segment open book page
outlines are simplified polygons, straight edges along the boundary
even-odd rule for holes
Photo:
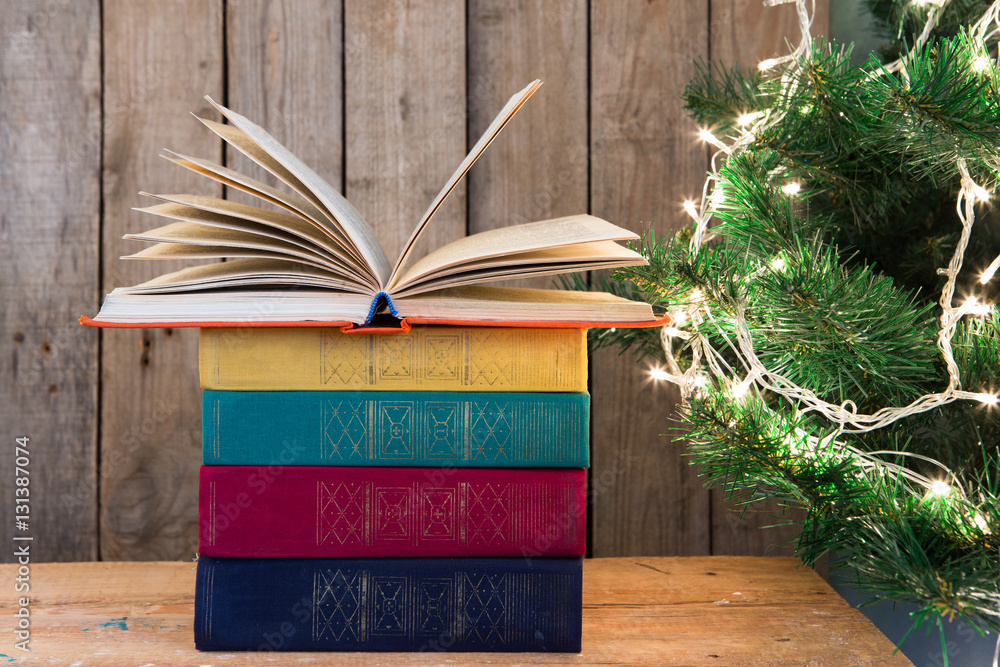
[[[229,322],[236,324],[247,322],[334,321],[363,322],[369,311],[372,298],[371,294],[342,294],[331,300],[329,291],[304,289],[298,290],[248,291],[243,290],[188,292],[167,295],[157,294],[134,294],[120,288],[112,291],[106,298],[96,321],[110,323],[143,323],[168,325],[182,323]]]
[[[510,321],[542,321],[639,322],[655,320],[649,303],[628,300],[606,293],[502,287],[470,286],[437,291],[417,296],[394,298],[393,303],[402,316],[429,319],[456,319]]]
[[[238,128],[258,146],[289,172],[313,195],[318,199],[321,205],[340,225],[362,254],[381,285],[386,285],[391,271],[391,267],[371,228],[358,211],[334,188],[317,175],[314,171],[261,128],[241,115],[223,107],[206,97],[232,124]]]
[[[386,282],[387,287],[396,284],[399,276],[406,264],[407,260],[421,233],[431,218],[447,197],[454,189],[478,158],[492,142],[507,123],[541,84],[541,80],[535,80],[524,89],[512,97],[487,129],[432,202],[407,241],[391,272],[391,276]]]
[[[301,262],[322,270],[330,270],[329,265],[314,259],[285,253],[270,249],[213,245],[193,245],[185,243],[159,242],[136,253],[120,257],[121,259],[144,260],[196,260],[248,258],[273,259]],[[359,289],[367,287],[359,283]]]
[[[342,245],[371,276],[374,282],[378,282],[377,277],[368,264],[362,252],[350,238],[340,222],[324,211],[321,201],[293,174],[268,154],[240,129],[232,125],[227,125],[204,119],[199,120],[228,143],[291,187],[305,197],[323,212],[321,223],[323,231]]]
[[[514,268],[503,266],[483,269],[436,278],[431,278],[414,286],[393,295],[394,300],[397,296],[412,296],[445,288],[506,280],[522,279],[584,271],[612,269],[627,265],[639,265],[643,263],[637,260],[600,258],[599,260],[583,262],[579,261],[568,262],[546,261],[533,264],[521,264]],[[627,249],[616,246],[627,253]]]
[[[194,290],[204,290],[228,287],[278,286],[282,285],[323,288],[375,295],[369,288],[350,281],[338,279],[328,271],[308,266],[298,262],[275,259],[238,259],[233,261],[190,267],[163,275],[136,286],[122,289],[123,293],[142,294],[164,294]]]
[[[403,291],[428,277],[439,277],[450,272],[466,271],[468,265],[473,264],[482,267],[499,265],[484,261],[493,258],[511,258],[520,254],[554,248],[568,248],[558,256],[566,260],[572,255],[572,247],[593,242],[632,239],[639,238],[636,234],[594,216],[586,215],[576,215],[560,218],[495,229],[468,236],[448,244],[432,252],[412,265],[388,288],[390,292]],[[637,254],[623,248],[626,257]]]
[[[271,235],[266,235],[187,222],[179,222],[137,234],[127,234],[124,238],[158,243],[228,247],[235,250],[242,249],[255,249],[277,254],[287,259],[297,259],[326,268],[332,272],[349,276],[354,280],[361,282],[361,277],[352,269],[332,260],[322,253],[295,238],[281,239]],[[153,258],[156,253],[145,253],[141,258]]]
[[[170,161],[194,172],[227,186],[244,192],[279,207],[312,223],[325,234],[328,227],[327,218],[317,207],[304,198],[281,190],[228,168],[209,161],[180,154],[164,149],[166,154],[161,156]]]
[[[185,220],[213,226],[240,230],[287,240],[294,242],[298,239],[309,247],[327,256],[336,263],[351,267],[358,276],[371,275],[360,260],[345,251],[345,247],[336,243],[323,231],[297,216],[268,210],[218,198],[198,195],[157,195],[141,193],[170,203],[135,209],[139,211],[173,219]]]

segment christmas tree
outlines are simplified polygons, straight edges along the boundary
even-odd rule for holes
[[[599,287],[648,302],[674,316],[668,327],[599,332],[594,346],[613,345],[662,360],[653,377],[678,384],[689,447],[708,480],[747,502],[765,498],[806,510],[796,546],[798,556],[810,564],[828,553],[874,596],[917,603],[913,627],[961,619],[983,632],[1000,633],[1000,318],[994,305],[1000,234],[989,204],[1000,175],[1000,69],[995,58],[1000,30],[1000,5],[971,0],[867,0],[884,31],[887,46],[856,67],[850,49],[810,37],[807,4],[799,0],[802,40],[791,54],[749,68],[702,67],[683,94],[703,139],[717,149],[701,200],[684,202],[692,224],[666,240],[647,233],[635,247],[648,257],[650,266],[621,269]]]

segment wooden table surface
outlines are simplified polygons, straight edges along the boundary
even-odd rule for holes
[[[685,558],[622,558],[585,560],[584,568],[583,652],[579,654],[428,653],[259,653],[201,652],[194,650],[192,629],[195,568],[192,562],[106,562],[31,564],[31,653],[14,648],[13,627],[15,565],[0,565],[0,665],[38,665],[159,667],[330,664],[375,665],[450,664],[544,664],[607,665],[816,666],[911,665],[864,616],[847,604],[818,575],[789,558],[693,557]]]

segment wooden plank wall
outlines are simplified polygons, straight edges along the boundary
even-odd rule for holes
[[[95,313],[105,291],[149,278],[163,269],[116,259],[131,248],[120,236],[151,224],[131,208],[146,205],[138,190],[229,194],[157,157],[164,147],[246,168],[243,157],[229,152],[187,112],[213,118],[205,93],[256,120],[346,194],[374,224],[391,255],[410,232],[410,226],[507,97],[536,76],[547,82],[438,214],[425,246],[503,225],[588,210],[625,226],[665,233],[683,223],[680,201],[698,194],[708,158],[679,99],[696,59],[751,62],[784,51],[784,37],[798,38],[793,8],[763,9],[756,0],[341,0],[88,0],[79,2],[12,0],[0,23],[0,184],[0,285],[2,289],[0,416],[8,452],[16,436],[31,437],[33,551],[35,560],[187,559],[196,553],[196,473],[200,457],[200,395],[197,377],[196,331],[174,329],[97,331],[76,326],[78,315]],[[643,367],[609,352],[592,360],[594,399],[591,546],[593,556],[731,553],[761,554],[784,537],[754,529],[767,518],[741,523],[721,498],[706,491],[682,455],[683,445],[666,437],[674,394],[648,382]],[[13,478],[14,456],[0,455],[0,480]],[[13,515],[13,494],[4,493],[0,503],[6,517]],[[5,520],[1,531],[8,544],[16,527]]]

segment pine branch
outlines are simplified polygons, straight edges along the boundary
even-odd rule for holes
[[[696,74],[688,84],[682,96],[685,102],[685,108],[699,124],[711,127],[720,133],[728,132],[735,128],[739,117],[757,110],[766,102],[760,95],[761,75],[757,70],[738,67],[726,68],[720,64],[708,65],[698,60],[695,64]]]

